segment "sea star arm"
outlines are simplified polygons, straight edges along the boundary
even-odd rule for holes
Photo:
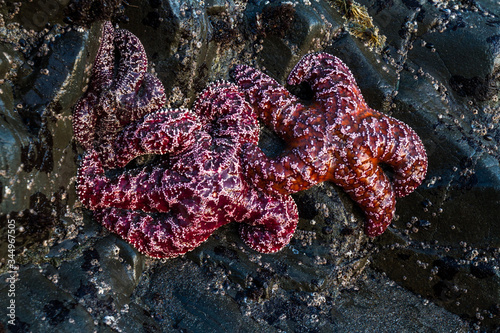
[[[138,170],[134,170],[126,171],[119,175],[113,178],[107,177],[98,154],[97,150],[92,150],[85,155],[78,171],[77,182],[77,191],[82,204],[92,210],[113,207],[134,210],[142,210],[148,212],[165,212],[169,211],[171,206],[177,202],[177,197],[174,192],[179,189],[182,191],[183,184],[189,180],[173,171],[169,170],[164,166],[153,167],[149,168],[145,167]],[[167,184],[172,185],[172,189],[168,188],[166,190],[162,184]]]
[[[268,193],[283,194],[290,194],[305,190],[318,183],[327,179],[328,175],[328,164],[318,159],[309,163],[304,163],[305,155],[296,148],[291,149],[287,154],[272,158],[267,157],[259,147],[253,144],[248,144],[243,147],[244,172],[247,178],[257,187]]]
[[[88,92],[85,96],[78,101],[74,108],[72,125],[74,136],[76,141],[87,150],[92,149],[95,136],[95,129],[97,118],[96,106],[98,98],[94,93]]]
[[[94,211],[94,219],[100,222],[109,230],[116,233],[136,248],[142,253],[154,258],[169,258],[178,256],[192,250],[198,246],[208,238],[214,230],[213,229],[199,228],[182,218],[182,216],[169,213],[163,213],[157,214],[154,218],[150,215],[143,212],[126,210],[114,208],[108,208]]]
[[[114,42],[116,52],[119,57],[119,61],[114,82],[110,90],[103,95],[101,103],[104,105],[102,109],[109,112],[114,112],[119,124],[113,124],[113,126],[121,127],[161,108],[166,103],[166,98],[163,85],[160,80],[151,74],[146,72],[148,64],[146,53],[143,46],[138,37],[127,30],[123,29],[117,29],[114,34]],[[105,55],[114,61],[114,55],[112,53]]]
[[[103,25],[103,30],[98,51],[92,68],[91,86],[93,90],[102,91],[110,87],[113,81],[114,73],[114,67],[115,59],[114,60],[115,49],[114,42],[115,30],[111,22],[107,21]]]
[[[116,115],[120,123],[118,126],[122,126],[138,119],[147,114],[155,111],[161,108],[166,102],[166,98],[163,85],[160,80],[151,74],[146,72],[148,64],[146,53],[143,46],[138,37],[127,30],[123,29],[116,29],[114,36],[114,42],[119,58],[119,62],[115,79],[112,88],[103,98],[104,110],[113,110],[118,109]]]
[[[96,107],[102,109],[100,121],[97,125],[98,127],[98,136],[99,142],[106,144],[115,140],[118,131],[126,125],[160,109],[165,104],[166,98],[163,85],[159,80],[151,74],[144,73],[139,92],[132,91],[126,94],[118,94],[112,91],[107,92],[101,97],[98,105]]]
[[[251,142],[257,144],[259,134],[257,117],[250,106],[245,100],[243,93],[233,84],[221,81],[210,85],[199,95],[193,107],[193,111],[198,115],[204,126],[204,130],[215,137],[229,137],[240,143]]]
[[[163,85],[159,79],[150,73],[144,73],[139,89],[139,91],[121,95],[120,94],[118,99],[115,99],[117,108],[123,109],[118,112],[120,122],[120,126],[123,126],[142,117],[147,114],[154,112],[162,108],[166,102],[166,97]],[[112,105],[110,105],[109,107],[112,109]]]
[[[100,157],[103,162],[103,166],[107,168],[114,168],[123,167],[133,159],[139,156],[147,154],[156,154],[160,155],[170,153],[180,153],[190,147],[195,143],[195,133],[202,127],[197,118],[189,110],[183,109],[164,109],[148,115],[139,121],[134,122],[125,127],[112,142],[104,145],[100,149]]]
[[[425,148],[418,135],[406,124],[394,118],[373,111],[377,113],[372,117],[363,118],[362,125],[363,141],[365,146],[369,148],[374,158],[392,167],[394,171],[393,182],[394,191],[397,197],[403,197],[414,191],[422,182],[425,177],[427,166],[427,158]]]
[[[323,109],[333,113],[357,111],[361,108],[365,108],[366,104],[363,97],[349,68],[338,58],[327,53],[312,53],[303,57],[296,65],[289,75],[288,80],[288,84],[293,85],[297,85],[303,82],[309,83],[314,94],[314,103]]]
[[[95,137],[95,129],[96,121],[101,115],[102,109],[97,106],[99,102],[99,97],[103,90],[109,88],[113,80],[114,60],[114,29],[110,21],[104,22],[102,35],[100,39],[100,44],[92,69],[91,79],[85,95],[79,100],[75,106],[73,114],[73,129],[75,140],[87,150],[92,148]]]
[[[243,219],[244,223],[240,225],[240,235],[244,242],[251,248],[262,253],[271,253],[279,251],[290,242],[298,222],[298,213],[296,205],[292,198],[288,196],[268,196],[251,189],[248,194],[247,201],[248,212]]]
[[[392,185],[380,166],[374,165],[371,161],[371,159],[363,148],[355,152],[339,153],[345,156],[339,156],[339,159],[346,162],[337,166],[332,172],[332,181],[343,188],[358,205],[359,205],[366,215],[365,232],[368,236],[373,237],[377,236],[383,233],[392,221],[395,210],[395,194]]]
[[[296,120],[305,108],[297,99],[297,98],[275,80],[267,75],[254,68],[244,65],[237,65],[233,74],[239,88],[243,90],[248,99],[260,118],[285,140],[293,139],[294,128],[298,125]]]
[[[143,77],[143,75],[147,70],[148,63],[146,53],[143,46],[138,37],[133,34],[129,31],[124,29],[116,29],[114,36],[114,42],[119,55],[119,63],[113,91],[118,94],[126,94],[132,92],[137,92]]]
[[[149,113],[159,110],[165,103],[166,97],[162,83],[150,73],[146,73],[147,67],[147,58],[144,48],[138,38],[128,31],[121,29],[115,30],[110,22],[104,22],[101,43],[93,67],[91,79],[87,92],[81,100],[76,104],[73,116],[73,128],[76,140],[87,150],[92,148],[94,141],[107,142],[112,141],[116,135],[117,130]],[[115,75],[115,59],[118,55],[118,67]]]

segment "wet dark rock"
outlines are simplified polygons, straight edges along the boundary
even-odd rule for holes
[[[289,33],[296,15],[295,7],[291,4],[278,2],[279,3],[270,3],[264,7],[256,20],[254,27],[257,31],[258,36],[264,38],[270,35],[274,35],[283,39]]]
[[[470,271],[473,276],[479,279],[491,278],[492,277],[496,275],[496,271],[493,265],[485,263],[479,262],[481,263],[475,263],[470,265]]]
[[[151,314],[162,326],[164,333],[175,330],[200,331],[277,332],[281,331],[298,332],[362,331],[367,327],[376,331],[417,331],[424,327],[430,330],[438,330],[458,332],[466,332],[468,327],[455,316],[391,283],[387,278],[374,273],[356,284],[356,288],[334,295],[325,290],[321,292],[296,292],[275,288],[266,296],[262,288],[256,287],[241,290],[241,286],[231,281],[231,275],[227,269],[209,265],[198,266],[185,259],[179,258],[169,261],[169,267],[163,266],[159,267],[146,283],[141,283],[138,289],[137,296],[152,310]],[[189,279],[182,278],[182,274],[189,274]],[[384,300],[392,300],[383,306]]]
[[[259,138],[259,146],[266,155],[270,157],[276,157],[280,155],[284,151],[286,147],[286,143],[275,133],[270,129],[266,127],[261,127]]]
[[[489,75],[484,78],[478,77],[466,78],[460,75],[455,75],[450,78],[449,84],[452,89],[456,92],[458,96],[465,97],[470,97],[480,101],[484,101],[489,100],[496,94],[498,94],[498,88],[495,84],[499,77],[492,77]]]
[[[74,97],[68,100],[68,96],[76,95],[72,89],[81,89],[81,85],[78,84],[61,89],[66,81],[76,77],[83,68],[79,60],[89,38],[88,34],[70,30],[60,35],[54,36],[54,41],[48,45],[49,51],[46,57],[37,60],[33,58],[28,59],[34,62],[36,61],[37,65],[30,74],[18,78],[18,82],[22,87],[18,92],[16,98],[23,106],[18,111],[23,120],[32,134],[37,135],[42,125],[42,119],[48,109],[56,108],[60,112],[61,109],[69,109],[75,102]]]
[[[500,193],[500,156],[497,142],[483,139],[487,133],[493,139],[497,134],[499,109],[498,96],[498,51],[495,43],[499,30],[498,25],[490,24],[493,19],[486,8],[486,3],[479,5],[464,3],[457,7],[448,7],[444,4],[435,6],[429,2],[401,2],[393,1],[381,10],[370,12],[389,41],[383,60],[398,73],[397,95],[392,94],[382,103],[393,116],[410,124],[423,139],[429,158],[428,175],[423,185],[413,194],[398,201],[397,209],[398,219],[392,224],[397,228],[377,239],[382,251],[374,257],[374,266],[405,287],[427,297],[454,312],[475,320],[480,324],[492,327],[500,323],[498,317],[487,313],[499,294],[490,290],[500,290],[500,281],[497,270],[485,277],[484,284],[469,270],[482,262],[494,263],[491,267],[497,267],[499,260],[500,230],[498,224]],[[478,268],[476,274],[483,277]],[[387,75],[380,69],[381,74],[375,76]]]
[[[47,173],[53,171],[54,162],[53,159],[53,137],[46,127],[38,128],[37,129],[39,136],[39,140],[35,141],[32,141],[26,146],[21,147],[21,162],[23,167],[23,171],[29,173],[35,169]],[[33,129],[28,122],[28,128]],[[23,118],[25,119],[29,121],[29,118]]]
[[[14,220],[17,228],[21,228],[22,232],[16,237],[16,244],[22,248],[26,248],[39,247],[39,245],[48,239],[55,226],[60,224],[61,217],[65,212],[66,204],[66,200],[63,200],[64,190],[61,190],[53,195],[53,201],[46,197],[43,193],[37,192],[30,196],[30,204],[29,208],[19,212],[14,212],[8,215],[0,215],[0,222],[5,236],[7,233],[6,228],[7,224],[7,220]],[[7,243],[3,243],[1,249],[6,253],[7,247]]]
[[[82,300],[96,311],[113,311],[117,312],[130,302],[129,298],[138,282],[144,267],[144,258],[123,241],[118,239],[114,236],[110,236],[99,241],[91,248],[86,249],[78,259],[68,262],[64,262],[56,269],[50,266],[45,267],[48,273],[52,271],[60,276],[59,287]]]
[[[223,246],[217,246],[213,248],[215,254],[226,257],[227,258],[232,260],[234,259],[238,259],[238,252],[232,249],[228,249],[227,247]]]
[[[155,71],[164,84],[167,95],[169,106],[175,107],[182,106],[188,107],[197,95],[215,75],[218,79],[227,75],[227,70],[235,57],[239,47],[229,49],[223,54],[217,54],[220,43],[229,46],[233,35],[221,36],[214,39],[214,31],[207,12],[211,7],[207,9],[199,1],[163,1],[159,3],[144,2],[144,6],[139,6],[133,10],[134,15],[130,15],[130,21],[120,26],[132,31],[139,37],[155,67]],[[229,21],[237,22],[235,9],[230,6],[223,11]],[[217,65],[213,62],[217,57]],[[210,80],[209,75],[213,75]]]
[[[315,202],[314,199],[306,195],[302,195],[300,196],[295,196],[297,197],[293,199],[297,204],[297,206],[299,210],[299,217],[304,219],[308,219],[310,220],[317,216],[316,215],[320,214],[315,206]]]
[[[56,330],[62,332],[68,332],[78,330],[87,331],[91,331],[94,326],[93,320],[84,307],[80,304],[69,294],[60,289],[42,274],[37,267],[30,266],[19,269],[19,279],[15,284],[15,291],[16,295],[15,302],[15,326],[7,325],[8,331],[12,331],[24,328],[28,331],[39,332],[44,332]],[[1,291],[0,300],[3,304],[9,304],[10,300],[8,296],[8,286],[5,280],[11,274],[4,274],[1,279],[0,290]],[[3,318],[7,318],[7,308],[4,305],[0,310]]]
[[[375,266],[381,268],[393,279],[408,289],[429,299],[451,311],[464,317],[476,320],[483,325],[489,325],[493,328],[498,317],[490,310],[497,303],[498,295],[498,272],[490,265],[475,267],[466,260],[459,261],[449,255],[443,256],[439,250],[429,246],[424,249],[415,245],[407,246],[401,245],[397,246],[393,244],[382,251],[380,256],[375,256],[374,260]],[[475,255],[474,250],[466,252],[469,259]],[[405,254],[405,259],[401,260],[402,254]]]
[[[70,28],[55,27],[37,35],[41,40],[29,42],[38,45],[48,40],[51,48],[45,53],[26,53],[16,48],[15,42],[8,59],[11,64],[18,64],[5,73],[2,79],[0,102],[6,108],[2,110],[0,138],[0,149],[2,153],[0,160],[0,179],[2,183],[2,200],[0,204],[0,221],[15,220],[17,245],[24,249],[18,262],[30,262],[39,255],[45,255],[49,250],[48,246],[71,235],[80,219],[73,216],[69,209],[75,202],[74,179],[76,171],[76,151],[71,143],[72,138],[71,115],[72,107],[82,92],[89,73],[88,61],[95,55],[100,28],[97,24],[92,30],[79,32]],[[2,235],[6,235],[6,223],[2,223],[0,230]],[[3,257],[5,257],[6,244],[4,242],[0,248]],[[24,65],[32,67],[31,71],[23,72]],[[16,32],[8,30],[8,34]]]
[[[418,227],[425,228],[429,228],[431,225],[430,221],[423,219],[419,219],[417,223],[418,223]]]
[[[93,23],[101,20],[126,21],[124,14],[125,5],[123,0],[64,0],[67,4],[64,11],[65,17],[65,22],[79,25],[87,27]]]
[[[21,322],[32,331],[39,332],[53,330],[60,332],[81,331],[92,331],[97,322],[107,331],[106,327],[132,333],[142,323],[152,328],[158,328],[143,309],[132,303],[131,296],[138,283],[144,268],[144,258],[126,243],[112,235],[98,241],[91,247],[87,246],[78,256],[78,249],[73,259],[60,262],[59,266],[46,263],[36,267],[29,265],[19,269],[14,287],[16,295],[16,325],[11,327],[21,327]],[[0,300],[4,305],[10,303],[8,289],[12,288],[7,279],[12,273],[8,272],[2,275],[0,286],[1,291]],[[6,308],[2,307],[1,313],[5,317]],[[46,318],[41,321],[34,318]],[[133,323],[129,318],[134,318]]]
[[[337,308],[331,310],[332,318],[336,323],[339,331],[362,331],[367,324],[375,331],[435,331],[468,332],[469,328],[441,308],[437,311],[436,306],[423,298],[406,294],[403,288],[394,285],[393,281],[387,281],[385,277],[375,274],[360,283],[359,289],[346,291],[339,300]],[[382,307],[378,305],[380,298],[392,300]],[[358,320],[351,322],[345,320],[345,317],[355,316]],[[399,327],[401,318],[405,318],[405,323]],[[370,309],[365,314],[363,309]]]
[[[7,23],[18,23],[27,30],[40,31],[55,24],[63,24],[64,10],[68,1],[69,0],[47,0],[45,1],[35,1],[21,2],[5,1],[8,3],[2,5],[2,10],[0,10]]]
[[[300,2],[292,4],[284,2],[273,2],[257,1],[248,3],[244,15],[252,39],[256,42],[255,49],[257,64],[266,69],[267,73],[279,81],[283,82],[288,74],[300,57],[309,52],[317,51],[326,46],[327,41],[334,39],[341,31],[342,20],[340,14],[335,11],[329,3],[321,1],[312,1],[307,4]]]
[[[122,0],[100,0],[96,1],[84,0],[45,0],[43,1],[38,1],[16,2],[8,1],[3,11],[0,11],[4,16],[8,23],[14,22],[18,23],[27,30],[40,31],[54,25],[63,25],[67,23],[88,27],[94,22],[105,20],[126,20],[123,14],[125,6]]]
[[[146,285],[139,292],[140,298],[147,307],[151,309],[151,315],[161,326],[164,331],[174,330],[201,331],[229,331],[248,332],[265,331],[266,326],[257,322],[246,316],[241,316],[239,306],[231,297],[225,297],[224,291],[216,275],[225,274],[223,269],[207,272],[189,260],[179,258],[170,260],[167,266],[159,266]],[[184,278],[184,274],[188,274],[189,279]]]
[[[69,304],[67,305],[62,302],[58,300],[52,300],[43,307],[43,311],[47,317],[50,325],[55,326],[62,323],[64,321],[68,320],[68,316],[71,310],[75,308],[75,304]]]
[[[329,234],[333,233],[333,229],[332,228],[328,226],[324,226],[322,229],[322,231],[323,233],[328,235]]]
[[[455,259],[454,259],[450,257],[443,257],[445,258],[434,261],[433,265],[437,270],[437,276],[440,278],[444,280],[452,280],[456,275],[459,271],[459,266]]]

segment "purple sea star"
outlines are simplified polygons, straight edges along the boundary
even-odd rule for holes
[[[310,84],[315,97],[310,105],[303,104],[285,88],[264,73],[247,66],[237,66],[234,75],[238,85],[242,89],[262,120],[287,142],[289,148],[276,159],[267,158],[256,144],[247,144],[244,149],[245,171],[247,176],[256,186],[264,189],[269,193],[290,194],[306,189],[320,182],[328,180],[343,188],[363,210],[367,218],[365,233],[372,237],[382,234],[393,219],[395,208],[395,197],[402,197],[412,192],[424,179],[427,168],[427,158],[424,146],[416,133],[406,124],[368,107],[348,67],[338,58],[326,53],[317,53],[304,56],[290,73],[288,83],[295,86],[303,82]],[[386,164],[394,169],[394,180],[390,180],[381,168],[380,163]]]
[[[110,22],[104,22],[101,42],[93,66],[90,82],[86,92],[75,106],[73,114],[73,128],[75,139],[87,150],[99,145],[111,142],[120,130],[127,124],[161,108],[165,103],[166,99],[162,83],[151,74],[146,72],[148,64],[147,57],[143,46],[137,37],[125,29],[114,29]],[[115,69],[115,62],[118,57],[118,65]]]
[[[241,222],[240,234],[247,245],[257,251],[267,253],[278,251],[290,241],[298,221],[298,212],[294,201],[289,195],[267,195],[250,186],[243,176],[241,155],[243,143],[257,144],[258,138],[258,125],[256,116],[242,94],[235,85],[222,82],[211,85],[198,96],[193,108],[194,112],[187,110],[160,110],[129,124],[100,151],[92,149],[85,155],[78,173],[78,195],[83,204],[94,211],[94,218],[147,255],[157,258],[165,258],[177,256],[193,249],[208,238],[217,228],[232,221]],[[106,176],[102,161],[106,161],[108,168],[122,167],[141,154],[161,154],[160,160],[152,164],[125,171],[114,178]]]

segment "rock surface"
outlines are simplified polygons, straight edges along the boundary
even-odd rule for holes
[[[491,24],[498,13],[487,2],[467,5],[451,6],[403,2],[385,8],[374,16],[374,21],[386,26],[383,30],[389,40],[395,40],[403,35],[400,48],[386,50],[396,61],[395,69],[400,68],[397,95],[391,99],[393,115],[413,125],[424,141],[428,151],[429,167],[427,179],[414,196],[399,201],[399,219],[394,223],[398,231],[379,238],[380,251],[374,258],[373,266],[384,271],[398,283],[455,313],[492,328],[500,325],[498,314],[500,295],[499,249],[500,243],[500,179],[499,126],[500,112],[498,96],[500,85],[500,54],[497,41],[500,28],[498,24]],[[408,17],[397,31],[394,17]]]
[[[385,46],[376,51],[353,34],[352,20],[345,19],[334,1],[306,0],[283,2],[216,0],[198,1],[137,1],[124,5],[119,1],[96,1],[96,8],[77,0],[55,2],[41,11],[37,2],[0,6],[0,191],[0,271],[0,331],[135,331],[142,327],[150,331],[293,331],[297,332],[366,331],[493,331],[500,326],[500,157],[499,100],[500,32],[498,8],[493,1],[443,2],[405,1],[363,2],[380,34],[386,37]],[[362,235],[363,215],[344,193],[328,183],[294,195],[301,218],[297,232],[289,247],[276,255],[263,255],[250,251],[239,239],[235,224],[222,228],[198,249],[182,257],[164,261],[146,259],[127,244],[104,231],[79,204],[74,189],[79,150],[71,139],[71,107],[85,89],[102,24],[92,20],[92,9],[99,19],[110,17],[142,39],[153,70],[166,86],[169,107],[189,107],[195,97],[211,80],[228,79],[231,68],[239,62],[255,66],[282,82],[299,57],[311,51],[328,51],[348,63],[369,105],[410,124],[424,140],[429,158],[428,178],[416,192],[397,202],[397,219],[383,236],[372,241]],[[8,238],[11,221],[15,221],[18,280],[14,283],[16,307],[14,326],[8,324],[10,277]],[[278,154],[283,146],[273,133],[263,127],[260,144],[267,154]],[[375,30],[366,29],[362,36],[372,39]],[[307,96],[303,89],[291,87],[299,96]],[[91,28],[76,27],[63,22],[81,23]]]

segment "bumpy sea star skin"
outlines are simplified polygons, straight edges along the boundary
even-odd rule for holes
[[[426,174],[427,158],[424,146],[416,133],[404,123],[368,107],[349,69],[340,59],[324,52],[305,55],[288,76],[289,85],[297,85],[303,82],[309,83],[314,94],[312,103],[306,106],[276,81],[260,71],[244,65],[237,66],[234,72],[235,79],[262,120],[287,142],[288,149],[276,159],[269,159],[256,145],[250,144],[244,147],[245,173],[253,183],[271,193],[290,194],[306,189],[320,182],[328,180],[342,187],[364,211],[367,218],[365,233],[372,237],[382,234],[391,222],[395,211],[395,198],[407,195],[420,185]],[[380,162],[393,167],[394,175],[392,183],[380,166]]]
[[[91,79],[87,91],[77,103],[74,109],[73,118],[73,130],[75,134],[75,139],[87,150],[101,143],[107,143],[113,140],[119,130],[127,124],[161,108],[165,104],[166,98],[163,85],[158,79],[151,74],[146,72],[148,64],[144,47],[136,36],[124,29],[114,29],[110,22],[104,22],[101,41],[92,70]],[[117,57],[118,65],[115,72],[115,63]]]
[[[193,249],[208,238],[217,228],[232,221],[242,222],[240,233],[246,244],[257,251],[267,253],[278,251],[290,241],[298,221],[298,212],[294,201],[289,195],[267,195],[250,186],[244,177],[241,157],[243,144],[258,142],[258,121],[252,109],[236,86],[225,82],[219,82],[211,85],[198,96],[192,112],[188,110],[160,110],[130,124],[123,129],[108,146],[100,151],[93,149],[84,157],[78,173],[78,194],[83,204],[94,211],[94,218],[129,242],[140,251],[152,257],[165,258],[177,256]],[[102,161],[106,161],[107,167],[121,167],[141,154],[166,154],[159,162],[126,171],[113,178],[106,176]]]

